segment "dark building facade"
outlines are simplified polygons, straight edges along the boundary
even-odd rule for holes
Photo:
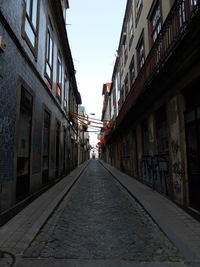
[[[29,196],[34,194],[49,184],[64,176],[77,166],[77,123],[70,119],[69,112],[77,113],[81,98],[77,88],[73,63],[65,26],[66,12],[68,1],[32,0],[12,0],[8,1],[0,0],[0,43],[2,47],[0,51],[0,213],[4,212]]]
[[[199,137],[200,91],[199,87],[200,75],[200,44],[199,40],[200,28],[200,0],[154,0],[150,1],[134,0],[128,0],[127,4],[117,56],[112,78],[112,85],[110,95],[110,119],[115,121],[115,129],[106,138],[106,143],[102,150],[103,156],[107,161],[128,174],[133,176],[142,182],[150,186],[186,209],[198,217],[200,213],[200,149]]]

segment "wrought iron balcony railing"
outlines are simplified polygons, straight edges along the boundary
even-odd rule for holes
[[[119,125],[125,117],[127,113],[134,105],[138,97],[145,89],[148,85],[155,77],[168,59],[172,53],[174,49],[180,42],[187,32],[190,25],[193,20],[196,16],[200,14],[200,0],[177,0],[174,4],[169,13],[163,25],[160,33],[149,53],[142,68],[139,73],[134,83],[123,104],[116,120],[116,125]]]

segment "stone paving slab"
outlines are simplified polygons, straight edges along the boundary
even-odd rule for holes
[[[120,260],[136,262],[155,262],[165,263],[166,267],[170,261],[175,266],[183,262],[183,258],[177,249],[152,220],[146,212],[127,192],[98,161],[91,161],[87,168],[73,188],[65,198],[49,219],[28,248],[25,251],[23,257],[30,258],[51,259],[56,262],[58,259],[97,260],[97,262],[102,259],[113,260]]]
[[[179,249],[181,253],[187,259],[186,261],[172,262],[167,261],[163,262],[159,261],[149,262],[142,261],[142,262],[126,260],[118,260],[120,259],[110,260],[93,259],[88,260],[84,259],[63,258],[21,258],[22,253],[28,246],[45,223],[49,223],[52,213],[58,211],[58,204],[63,203],[64,196],[70,196],[73,190],[69,191],[71,187],[76,180],[79,182],[78,178],[88,164],[88,162],[81,166],[37,199],[6,224],[0,228],[0,248],[11,252],[16,255],[17,262],[15,267],[46,267],[44,266],[53,267],[77,267],[81,266],[94,267],[127,267],[131,266],[152,267],[180,267],[184,266],[195,267],[200,267],[200,248],[199,244],[200,236],[200,224],[176,205],[158,193],[129,176],[119,171],[111,166],[101,162],[106,169],[129,191],[148,212],[169,238]],[[54,231],[55,225],[49,225],[49,233]],[[0,267],[7,267],[10,265],[2,265],[4,261],[0,258]],[[37,257],[38,251],[35,252]]]
[[[121,172],[107,163],[100,161],[103,166],[128,190],[131,195],[138,200],[138,201],[152,217],[157,223],[169,238],[178,248],[184,257],[189,261],[197,261],[198,266],[200,266],[200,223],[179,207],[174,203],[165,197],[153,190],[149,187],[141,183],[135,179]]]
[[[8,222],[0,228],[0,250],[6,250],[14,254],[21,254],[33,239],[43,225],[63,198],[68,192],[79,177],[86,167],[88,163],[88,161],[81,165],[64,178],[35,200],[24,209],[20,212]]]

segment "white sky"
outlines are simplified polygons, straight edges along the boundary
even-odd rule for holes
[[[102,103],[103,99],[102,96],[102,89],[103,83],[110,82],[111,80],[115,59],[115,54],[118,47],[121,30],[126,4],[126,0],[102,0],[98,1],[92,0],[69,0],[70,7],[67,12],[67,25],[68,37],[76,72],[76,77],[78,88],[82,98],[82,105],[86,107],[86,114],[95,113],[95,118],[101,119]]]

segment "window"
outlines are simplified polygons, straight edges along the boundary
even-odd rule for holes
[[[140,39],[136,49],[137,49],[137,53],[138,67],[138,72],[139,72],[144,64],[145,60],[145,55],[144,44],[143,33]]]
[[[125,99],[129,91],[128,77],[128,74],[125,79],[124,85],[125,91]]]
[[[33,52],[36,47],[37,29],[37,11],[38,1],[36,0],[25,0],[24,18],[24,22],[22,32],[25,39],[29,46]]]
[[[125,42],[124,47],[124,66],[126,64],[128,57],[128,49],[127,42]]]
[[[62,83],[62,61],[61,56],[59,51],[58,50],[57,61],[57,87],[56,94],[59,98],[60,99],[61,99],[61,95]]]
[[[120,101],[120,75],[119,71],[116,72],[115,81],[116,95],[116,108],[117,114],[118,114],[120,107],[119,105]]]
[[[179,9],[179,19],[180,27],[182,27],[184,25],[186,18],[185,2],[186,1],[184,1],[180,4]]]
[[[52,25],[50,20],[49,20],[47,28],[47,32],[46,49],[46,65],[45,63],[46,69],[45,69],[48,79],[52,80],[53,63],[53,30]]]
[[[132,42],[134,33],[133,24],[133,17],[132,12],[129,16],[128,27],[129,42],[129,49],[130,49]]]
[[[60,88],[62,84],[62,62],[60,52],[58,52],[57,63],[57,83]]]
[[[115,113],[116,105],[116,103],[115,90],[114,85],[110,96],[110,109],[111,119],[113,119]]]
[[[136,9],[139,10],[142,4],[142,0],[136,0]]]
[[[158,1],[152,12],[149,20],[149,24],[151,40],[151,44],[153,44],[157,38],[160,32],[162,24],[161,21],[161,10],[160,6],[159,1]]]
[[[63,16],[65,23],[66,21],[66,7],[67,9],[66,1],[62,0],[61,1],[61,3],[63,12]]]
[[[190,5],[193,7],[197,5],[197,0],[190,0]]]
[[[130,85],[132,86],[135,76],[135,68],[134,55],[133,57],[130,64],[129,69],[129,75]]]
[[[142,7],[142,0],[135,0],[136,12],[136,24],[138,21],[141,13]]]
[[[67,77],[67,75],[65,75],[64,84],[64,108],[67,112],[68,110],[68,101],[69,87],[69,81]]]
[[[119,108],[121,108],[124,102],[124,86],[123,86],[120,91],[120,98],[118,104],[119,104]]]
[[[120,67],[120,80],[121,78],[123,73],[124,67],[123,68],[124,64],[123,60],[124,62],[122,53],[120,53],[120,63],[119,61]]]

